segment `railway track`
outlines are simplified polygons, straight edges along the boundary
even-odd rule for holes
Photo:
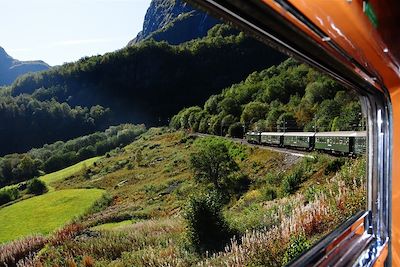
[[[235,142],[240,144],[258,148],[287,154],[298,157],[303,157],[314,158],[314,156],[312,156],[310,152],[306,151],[302,151],[285,148],[278,147],[266,146],[248,143],[245,139],[236,138],[232,138],[226,137],[207,134],[197,133],[192,133],[191,135],[199,137],[218,137],[231,140]]]

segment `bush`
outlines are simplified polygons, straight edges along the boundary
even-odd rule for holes
[[[198,253],[215,252],[222,250],[234,234],[234,231],[231,230],[222,214],[222,201],[214,192],[213,194],[209,194],[191,198],[188,205],[185,215],[184,214],[187,224],[187,233],[191,244]]]
[[[277,193],[275,189],[269,186],[268,186],[264,188],[262,192],[263,193],[263,197],[266,201],[270,201],[275,199],[276,197],[277,199]]]
[[[302,181],[303,172],[302,169],[298,168],[290,174],[284,177],[282,184],[282,190],[284,194],[288,195],[292,194],[297,190],[299,186]]]
[[[40,195],[47,192],[48,190],[46,184],[42,181],[38,179],[35,178],[29,182],[27,187],[28,193],[36,195]]]
[[[0,205],[2,205],[15,200],[15,199],[19,198],[19,192],[17,188],[13,188],[9,189],[4,189],[0,190]]]
[[[223,190],[224,192],[228,192],[232,194],[235,194],[240,195],[248,191],[251,183],[251,181],[247,175],[240,173],[233,175],[228,178],[227,181],[228,184],[226,184],[227,190]]]
[[[345,163],[347,161],[343,158],[338,158],[331,161],[329,162],[324,172],[326,176],[328,174],[329,174],[333,172],[337,172]]]
[[[283,177],[282,173],[268,173],[266,176],[265,180],[269,185],[280,186],[284,177]]]
[[[302,253],[311,247],[310,243],[309,242],[304,234],[300,234],[296,236],[293,236],[290,238],[289,245],[287,249],[284,254],[283,262],[283,266],[289,263]]]
[[[230,154],[227,146],[224,142],[219,139],[210,139],[210,142],[201,143],[202,145],[197,152],[192,154],[190,160],[190,166],[193,171],[196,180],[200,182],[211,183],[215,186],[216,189],[221,190],[223,189],[230,175],[239,170],[239,167]]]

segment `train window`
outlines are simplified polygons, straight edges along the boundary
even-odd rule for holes
[[[239,197],[227,214],[242,229],[247,226],[240,240],[235,241],[215,258],[222,257],[228,265],[280,266],[288,264],[294,266],[334,265],[339,266],[355,265],[364,266],[383,261],[379,255],[383,255],[389,238],[390,217],[388,213],[390,205],[388,190],[391,164],[390,137],[390,101],[377,75],[369,70],[368,63],[360,64],[346,52],[353,43],[328,19],[333,31],[324,31],[323,18],[312,15],[326,8],[329,4],[317,8],[317,2],[305,1],[234,1],[192,0],[201,6],[229,20],[267,44],[298,58],[321,70],[339,83],[323,82],[325,78],[314,80],[312,85],[306,85],[304,92],[300,93],[293,87],[292,92],[298,96],[296,100],[287,93],[283,108],[296,103],[290,110],[282,109],[281,125],[274,128],[267,123],[255,121],[245,127],[265,134],[275,131],[284,131],[278,153],[284,151],[300,157],[292,167],[287,166],[287,154],[279,156],[278,170],[265,161],[261,165],[267,168],[265,178],[252,184],[248,192]],[[280,70],[300,71],[300,66],[309,67],[295,60],[287,60],[283,69],[280,65],[269,78],[286,76]],[[305,98],[313,102],[315,110],[309,113],[309,121],[298,119],[309,111],[304,103]],[[359,9],[358,2],[347,1],[355,11]],[[258,195],[264,195],[264,200],[260,204],[256,201]],[[302,139],[303,135],[312,133],[311,139]],[[365,60],[362,55],[353,52],[359,60]],[[324,90],[330,90],[335,95],[324,94]],[[259,142],[259,145],[268,146],[273,144]],[[307,8],[308,3],[316,9]],[[308,97],[310,93],[319,98]],[[234,212],[239,210],[241,217]],[[313,69],[315,75],[321,75]],[[335,42],[341,42],[342,47]],[[306,15],[302,11],[311,13]]]
[[[163,9],[168,16],[178,10],[188,10],[149,35],[144,43],[102,56],[89,57],[37,74],[28,74],[8,88],[0,89],[0,96],[7,95],[4,105],[13,112],[14,93],[33,91],[32,95],[20,95],[14,101],[21,101],[21,111],[37,105],[50,105],[51,113],[69,114],[82,120],[82,125],[107,124],[104,113],[119,122],[124,119],[121,112],[135,103],[142,108],[147,103],[160,103],[147,111],[155,116],[148,124],[161,127],[150,128],[125,124],[69,141],[61,141],[25,152],[0,157],[0,193],[0,264],[7,266],[302,266],[370,266],[385,261],[390,233],[390,187],[391,154],[390,101],[380,76],[357,43],[341,24],[351,12],[369,16],[362,21],[372,23],[368,29],[371,33],[379,24],[371,1],[223,0],[190,0],[233,25],[212,19],[177,0],[153,0],[148,15],[164,24],[164,18],[150,13]],[[101,106],[68,108],[68,104],[57,104],[58,98],[75,103],[76,98],[85,98],[98,88],[100,101],[109,95],[104,87],[110,87],[127,97],[115,98],[119,110],[116,114]],[[183,42],[174,30],[187,31],[196,23],[201,23],[202,38]],[[56,212],[71,213],[75,208],[81,210],[68,216],[73,223],[53,222]],[[340,6],[339,22],[325,10],[332,2]],[[169,115],[162,114],[173,98],[178,102]],[[53,213],[39,223],[27,223],[46,213]],[[115,74],[103,81],[92,82],[92,77]],[[136,82],[147,86],[137,88],[124,86]],[[27,230],[24,239],[15,241],[20,232]],[[171,43],[154,41],[168,37]],[[123,75],[114,69],[114,64],[121,67]],[[35,100],[23,102],[32,98],[44,99],[43,104]],[[156,83],[149,82],[154,76],[161,77]],[[52,211],[35,212],[43,206]],[[78,91],[77,81],[83,83],[83,89]],[[47,235],[28,236],[36,231]],[[366,10],[358,10],[362,1]],[[18,227],[25,219],[27,227]],[[195,106],[184,108],[188,101]],[[7,183],[8,176],[16,183]]]

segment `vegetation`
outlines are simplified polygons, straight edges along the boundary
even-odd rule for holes
[[[212,142],[204,143],[203,141],[203,146],[198,149],[200,150],[191,155],[190,163],[191,167],[194,171],[194,176],[197,181],[202,182],[208,182],[213,184],[216,189],[221,190],[226,186],[229,179],[233,172],[237,171],[239,168],[237,164],[229,153],[228,149],[224,143],[220,142]]]
[[[11,188],[5,188],[0,190],[0,206],[7,203],[15,200],[19,198],[20,196],[19,190],[17,188],[13,187]]]
[[[202,195],[191,198],[185,214],[185,218],[187,222],[187,233],[192,246],[194,247],[196,251],[200,253],[211,252],[217,252],[222,250],[234,235],[234,231],[230,229],[228,224],[224,218],[222,212],[223,203],[221,197],[216,193],[212,193],[210,194]]]
[[[48,190],[46,184],[42,181],[38,179],[35,178],[28,182],[27,189],[28,193],[36,195],[41,195],[47,192]]]
[[[90,168],[97,161],[102,157],[93,157],[82,161],[73,165],[58,171],[54,172],[42,176],[41,175],[39,179],[45,183],[49,185],[49,184],[61,181],[80,171],[87,171],[86,168]]]
[[[22,95],[15,97],[6,94],[0,97],[0,120],[3,124],[0,128],[0,155],[16,152],[24,152],[33,147],[39,147],[46,143],[50,143],[60,140],[68,140],[75,137],[92,133],[97,130],[103,130],[110,125],[112,119],[112,115],[109,108],[105,108],[99,105],[94,105],[90,107],[72,106],[64,102],[60,103],[52,98],[42,101],[28,95]]]
[[[48,234],[70,221],[77,216],[84,214],[96,200],[100,198],[104,191],[97,189],[71,189],[52,192],[39,196],[28,199],[0,209],[0,219],[2,223],[0,230],[0,243],[36,233]]]
[[[96,105],[111,108],[117,120],[112,123],[130,122],[135,123],[143,123],[147,125],[166,124],[171,117],[182,108],[188,105],[195,105],[204,101],[208,96],[217,92],[223,88],[243,79],[250,73],[280,62],[285,57],[255,40],[235,31],[225,25],[217,25],[215,29],[211,29],[206,37],[178,45],[170,45],[164,42],[147,41],[134,46],[130,46],[101,56],[85,57],[74,63],[68,63],[44,72],[24,75],[17,79],[11,87],[12,95],[30,94],[34,98],[40,101],[49,101],[53,98],[60,103],[65,102],[72,107],[80,106],[89,108]]]
[[[208,133],[216,135],[229,135],[235,137],[242,137],[245,130],[268,131],[315,131],[330,131],[362,129],[361,107],[355,93],[349,91],[334,81],[311,68],[292,59],[288,59],[279,65],[249,75],[246,80],[223,90],[220,94],[211,96],[205,103],[203,108],[196,106],[183,109],[172,118],[170,125],[176,129],[189,129],[194,132]]]
[[[23,250],[32,252],[31,256],[25,253],[22,261],[46,266],[76,264],[84,264],[84,260],[95,266],[107,266],[111,264],[125,266],[164,266],[169,264],[176,266],[281,266],[296,257],[302,250],[307,248],[365,205],[365,158],[348,159],[335,171],[325,171],[337,159],[328,155],[313,154],[313,158],[303,158],[247,146],[220,138],[200,138],[166,129],[152,128],[128,146],[115,150],[88,167],[90,173],[83,169],[69,177],[51,183],[57,193],[78,188],[103,188],[111,197],[100,198],[90,211],[76,220],[79,226],[70,225],[46,237],[38,255],[35,248]],[[240,169],[231,174],[237,181],[243,175],[249,182],[238,194],[231,194],[230,188],[215,190],[212,182],[206,182],[195,179],[195,171],[189,167],[191,155],[202,153],[202,148],[217,145],[224,148]],[[284,181],[292,176],[300,177],[290,193],[285,190]],[[14,242],[0,247],[0,257],[5,248],[13,247]],[[64,233],[61,241],[59,231]],[[210,234],[210,229],[215,230],[215,234]],[[203,225],[214,226],[205,229]]]
[[[97,155],[103,155],[107,152],[117,147],[123,146],[128,144],[145,131],[145,127],[142,125],[123,124],[118,126],[111,126],[103,132],[97,132],[89,135],[76,138],[65,142],[61,141],[36,149],[32,149],[26,153],[22,154],[15,154],[7,155],[0,159],[0,186],[3,186],[28,180],[32,178],[37,177],[44,172],[49,173],[66,167],[86,159],[91,158]],[[74,171],[74,167],[71,167],[71,171]],[[60,173],[61,177],[64,173]]]

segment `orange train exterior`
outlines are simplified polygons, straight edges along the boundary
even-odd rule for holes
[[[365,230],[365,228],[384,229],[383,240],[378,253],[364,261],[356,260],[358,266],[368,265],[381,266],[387,265],[400,266],[400,96],[400,0],[394,0],[192,0],[188,0],[214,14],[232,22],[261,40],[285,52],[298,57],[324,71],[363,94],[370,95],[384,95],[380,111],[376,107],[380,105],[370,100],[378,97],[369,98],[369,145],[369,181],[375,180],[368,187],[369,214],[373,214],[369,220],[376,222],[363,224],[364,219],[358,219],[352,226],[336,232],[330,242],[303,255],[311,258],[322,251],[324,255],[314,262],[306,260],[295,262],[298,266],[346,266],[354,264],[354,258],[350,260],[345,246],[337,249],[332,253],[334,247],[347,238],[352,231],[355,235],[374,231]],[[380,115],[383,111],[387,113],[385,123]],[[364,246],[358,251],[366,251]],[[382,225],[375,221],[383,221]],[[385,124],[386,128],[378,126]]]

